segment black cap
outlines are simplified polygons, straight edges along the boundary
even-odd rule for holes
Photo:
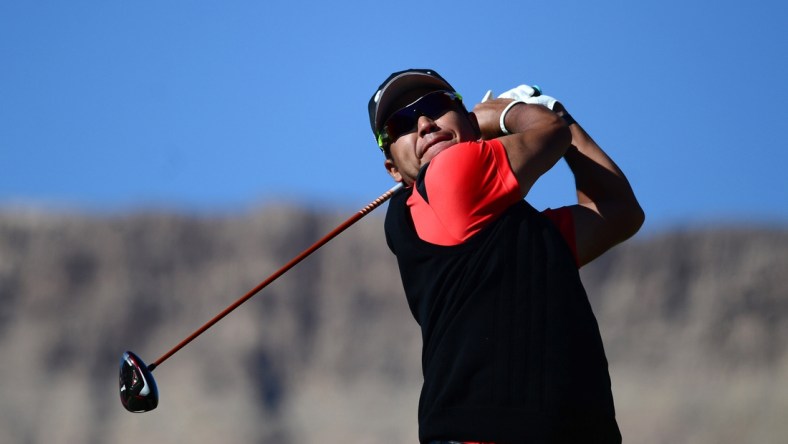
[[[393,101],[402,94],[413,89],[420,88],[439,90],[455,91],[453,87],[435,71],[428,69],[409,69],[391,74],[379,87],[370,100],[368,106],[371,127],[376,141],[380,144],[379,138],[382,127],[391,110],[389,108]]]

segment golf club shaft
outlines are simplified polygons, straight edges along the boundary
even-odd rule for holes
[[[403,187],[400,183],[395,186],[369,204],[297,256],[232,304],[226,308],[209,321],[147,367],[148,371],[152,371],[171,356],[189,343],[256,294],[283,274],[349,227],[386,201],[398,190]]]

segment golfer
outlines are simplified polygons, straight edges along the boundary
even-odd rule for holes
[[[608,366],[599,331],[577,269],[637,232],[645,217],[624,174],[556,100],[524,85],[481,103],[468,113],[460,96],[449,83],[433,70],[412,69],[391,74],[380,86],[369,102],[369,117],[374,136],[385,157],[384,166],[393,179],[406,187],[392,197],[384,224],[388,245],[396,256],[408,304],[422,331],[423,384],[418,413],[420,442],[551,443],[620,443],[621,437],[615,416]],[[524,200],[536,180],[563,158],[574,173],[577,204],[539,212]]]

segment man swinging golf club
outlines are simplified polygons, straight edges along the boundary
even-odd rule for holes
[[[621,437],[615,416],[610,379],[599,330],[577,270],[638,231],[645,217],[624,174],[554,98],[540,94],[540,90],[524,85],[476,105],[470,114],[455,89],[433,70],[412,69],[392,74],[382,83],[369,102],[370,123],[390,176],[406,187],[391,198],[385,222],[387,243],[397,259],[408,304],[423,333],[423,383],[418,413],[420,442],[565,443],[620,443]],[[563,157],[575,177],[577,204],[539,212],[523,200],[534,183]]]

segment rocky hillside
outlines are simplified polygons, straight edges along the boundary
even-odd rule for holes
[[[117,372],[120,353],[130,348],[150,363],[348,216],[279,207],[232,217],[202,217],[150,212],[118,216],[96,216],[10,211],[0,214],[0,424],[3,443],[221,443],[416,443],[416,410],[420,381],[420,339],[401,292],[396,265],[383,240],[381,209],[341,235],[155,370],[161,396],[160,407],[146,414],[128,414],[118,400]],[[627,443],[779,443],[788,433],[788,227],[758,228],[729,227],[666,232],[639,237],[615,249],[582,271],[606,343],[620,424]]]

